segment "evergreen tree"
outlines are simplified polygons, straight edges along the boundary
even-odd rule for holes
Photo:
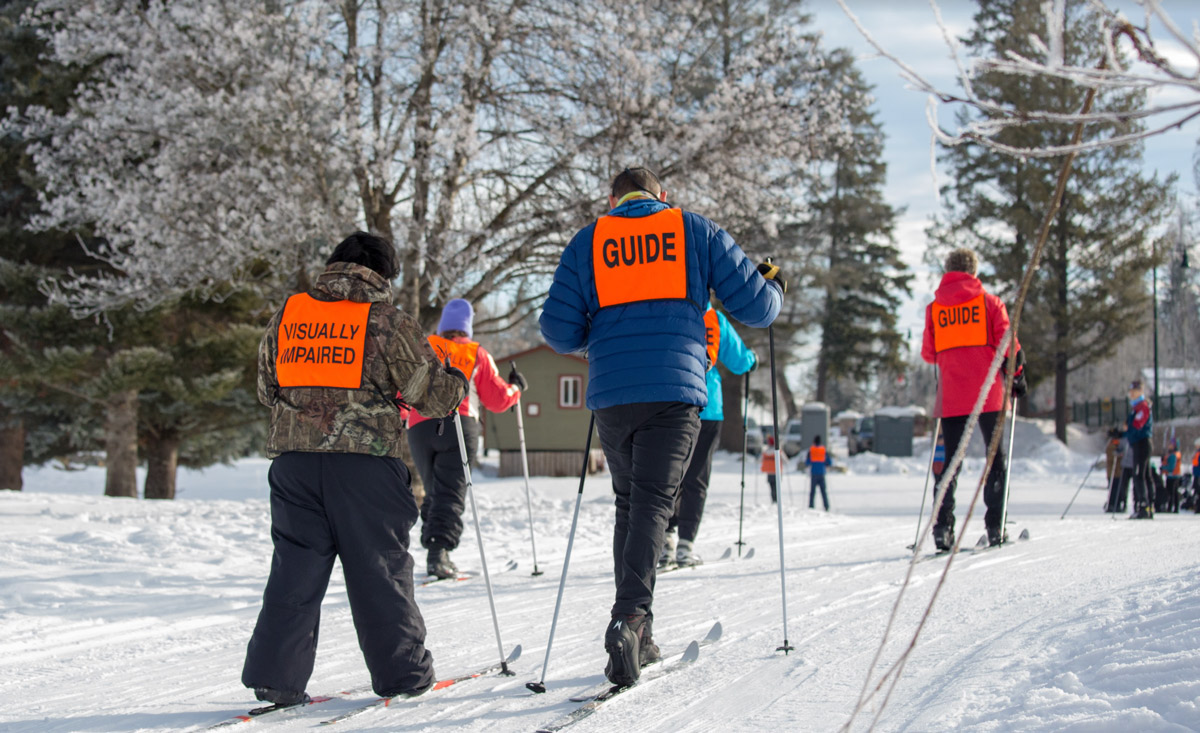
[[[1109,353],[1131,332],[1149,326],[1150,305],[1144,281],[1155,260],[1147,233],[1164,217],[1174,177],[1163,181],[1141,173],[1142,147],[1133,143],[1119,148],[1103,148],[1077,156],[1062,205],[1052,225],[1049,240],[1023,310],[1020,338],[1027,361],[1030,386],[1054,376],[1056,435],[1065,443],[1068,417],[1068,374]],[[1037,228],[1049,204],[1062,158],[1014,158],[977,145],[965,144],[947,150],[941,161],[951,169],[951,182],[942,190],[949,205],[932,229],[931,261],[952,247],[969,246],[980,254],[982,279],[1002,298],[1014,296],[1036,241]],[[980,0],[973,27],[963,43],[973,53],[992,57],[1045,55],[1033,41],[1043,17],[1039,0]],[[1082,107],[1087,90],[1065,79],[987,71],[973,77],[974,91],[986,100],[1073,113]],[[1104,45],[1091,10],[1080,0],[1067,1],[1063,52],[1067,64],[1083,67],[1096,65]],[[1141,91],[1100,90],[1094,109],[1119,114],[1120,122],[1096,121],[1085,127],[1085,139],[1101,139],[1139,129],[1136,114],[1146,101]],[[1031,123],[1002,131],[999,141],[1020,148],[1043,149],[1069,142],[1072,126],[1047,123]]]
[[[862,384],[877,376],[880,371],[900,368],[903,339],[897,329],[897,311],[903,295],[908,295],[910,276],[892,237],[898,211],[884,201],[882,190],[888,169],[882,158],[884,133],[870,107],[869,88],[846,51],[837,51],[830,57],[830,73],[840,76],[849,94],[848,119],[853,135],[833,147],[827,178],[818,187],[809,237],[824,244],[825,266],[816,279],[825,286],[820,325],[820,343],[816,371],[816,400],[827,402],[832,381],[845,377]]]

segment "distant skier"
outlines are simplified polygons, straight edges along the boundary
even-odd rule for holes
[[[1200,445],[1197,445],[1192,457],[1192,466],[1191,470],[1192,474],[1191,490],[1188,498],[1190,503],[1184,506],[1185,509],[1190,508],[1196,513],[1200,513]]]
[[[762,456],[760,469],[766,476],[769,487],[771,500],[772,504],[777,503],[776,466],[774,445],[775,443],[773,436],[767,436]]]
[[[1135,512],[1131,518],[1138,519],[1153,519],[1155,507],[1154,485],[1150,472],[1149,460],[1151,451],[1150,443],[1153,427],[1153,418],[1150,404],[1144,395],[1141,380],[1136,380],[1131,383],[1127,394],[1130,404],[1130,413],[1126,421],[1126,438],[1132,451],[1134,468],[1133,480],[1135,504]]]
[[[613,544],[616,596],[605,631],[606,677],[617,686],[637,681],[641,666],[659,654],[651,636],[653,590],[667,523],[700,427],[699,412],[708,402],[703,304],[709,301],[711,288],[731,316],[752,327],[767,327],[779,313],[786,287],[778,266],[764,262],[756,268],[727,233],[707,218],[667,206],[661,183],[650,170],[640,167],[621,171],[612,182],[608,198],[610,211],[575,234],[563,253],[540,318],[541,331],[547,343],[560,354],[586,350],[590,367],[587,399],[612,478],[616,508]]]
[[[1106,512],[1114,513],[1120,511],[1119,495],[1121,483],[1123,452],[1125,444],[1123,440],[1123,431],[1114,427],[1109,432],[1105,450],[1107,483],[1109,487],[1109,496],[1104,507]]]
[[[826,487],[826,467],[832,465],[832,459],[822,442],[821,436],[817,435],[813,437],[812,446],[808,449],[805,460],[805,465],[809,467],[810,475],[810,492],[808,508],[814,509],[815,495],[819,487],[825,511],[828,512],[830,507]]]
[[[716,364],[721,363],[734,374],[743,374],[757,367],[757,356],[749,349],[725,316],[709,304],[704,314],[707,356],[706,384],[709,404],[700,412],[700,429],[695,448],[683,477],[675,505],[675,510],[668,524],[666,540],[658,562],[661,569],[675,564],[685,566],[701,564],[703,560],[695,553],[694,544],[703,514],[713,457],[721,430],[723,415],[722,377]]]
[[[393,395],[403,391],[409,403],[431,414],[449,414],[466,392],[466,377],[454,368],[445,369],[426,341],[417,322],[391,304],[391,283],[400,268],[392,243],[361,231],[339,243],[312,289],[292,296],[270,321],[258,352],[258,399],[272,409],[266,449],[273,460],[268,474],[274,553],[258,619],[247,650],[241,681],[261,699],[282,706],[302,704],[315,659],[321,606],[335,558],[341,560],[353,622],[376,695],[420,695],[435,683],[432,656],[424,647],[426,628],[413,597],[412,558],[408,551],[409,532],[419,516],[410,487],[409,471],[398,455],[402,423]]]
[[[458,547],[463,529],[462,515],[466,505],[467,478],[463,466],[456,431],[436,416],[432,418],[415,409],[408,416],[408,440],[416,467],[424,484],[426,495],[420,507],[422,521],[421,543],[427,550],[426,572],[441,580],[456,577],[458,570],[448,555]],[[474,311],[469,302],[463,299],[452,299],[444,306],[436,335],[428,336],[428,342],[438,356],[468,375],[470,388],[458,408],[468,458],[475,455],[481,433],[479,403],[493,412],[501,412],[514,406],[527,385],[523,376],[514,369],[510,371],[507,381],[501,378],[493,358],[479,343],[472,340]]]
[[[988,446],[999,423],[1004,397],[1003,367],[989,385],[984,382],[997,348],[1009,325],[1007,310],[1001,299],[985,291],[977,275],[978,259],[970,249],[955,249],[948,254],[944,263],[945,271],[932,303],[926,309],[922,356],[925,361],[937,365],[940,373],[938,402],[947,460],[952,460],[960,442],[968,419],[980,392],[987,391],[978,422]],[[1007,459],[1005,441],[1001,441],[984,489],[985,521],[989,545],[996,546],[1007,540],[1001,527]],[[937,550],[949,550],[954,543],[956,473],[949,480],[943,502],[937,511],[933,534]],[[1015,337],[1010,348],[1016,348],[1015,373],[1012,377],[1013,395],[1022,397],[1026,391],[1025,358]]]

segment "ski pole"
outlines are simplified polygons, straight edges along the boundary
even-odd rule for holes
[[[477,540],[479,547],[483,573],[501,662],[501,675],[514,675],[508,668],[500,631],[492,587],[490,579],[475,498],[473,492],[473,486],[467,450],[459,412],[456,407],[454,414],[454,420],[463,468],[467,483],[467,495],[470,501]]]
[[[749,377],[748,370],[744,376],[744,398],[743,421],[743,444],[741,474],[741,483],[739,507],[739,527],[737,545],[739,558],[741,557],[742,549],[745,544],[743,540],[743,529],[745,482],[748,436]]]
[[[923,519],[924,508],[928,491],[929,481],[932,474],[932,467],[936,452],[937,442],[940,432],[940,423],[941,419],[939,415],[935,422],[935,429],[932,438],[930,457],[922,498],[921,508],[918,518],[917,531],[912,548],[916,553],[917,544],[920,538],[920,530]]]
[[[553,640],[560,611],[573,543],[578,521],[582,496],[589,463],[591,441],[595,425],[595,416],[592,412],[589,426],[574,513],[566,550],[557,598],[553,615],[550,633],[540,681],[527,683],[525,687],[535,693],[546,693],[545,681]]]
[[[1065,517],[1071,507],[1084,486],[1095,466],[1104,455],[1102,452],[1101,455],[1094,461],[1090,465],[1088,470],[1072,498],[1060,518],[1060,520],[1065,519]]]
[[[777,509],[779,544],[782,609],[783,613],[783,644],[775,651],[784,651],[785,655],[795,648],[788,643],[785,563],[784,548],[782,499],[783,493],[781,479],[781,442],[778,427],[777,388],[777,379],[773,325],[768,327],[771,376],[772,420],[775,439],[774,443],[775,459],[774,469],[777,488]]]
[[[516,405],[517,422],[519,441],[524,477],[528,517],[530,529],[532,554],[533,558],[533,569],[532,576],[539,576],[544,573],[538,569],[536,554],[536,545],[531,503],[530,477],[523,420],[520,397],[518,397]],[[515,362],[510,362],[512,369],[516,371]]]
[[[1008,454],[1006,458],[1006,465],[1004,489],[1002,508],[1002,514],[1000,526],[1000,535],[1002,543],[1006,535],[1007,512],[1011,474],[1012,454],[1015,436],[1015,431],[1017,408],[1019,398],[1014,396],[1012,399],[1012,407],[1010,417],[1010,432],[1008,448]]]

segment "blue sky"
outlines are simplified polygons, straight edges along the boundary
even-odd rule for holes
[[[932,171],[931,136],[927,121],[927,96],[907,87],[894,62],[878,56],[834,0],[811,0],[808,5],[817,29],[824,33],[826,46],[848,48],[858,56],[858,67],[874,88],[875,108],[887,136],[885,152],[889,168],[886,195],[891,205],[908,208],[898,225],[897,236],[904,258],[919,276],[914,280],[913,299],[902,307],[901,326],[911,333],[911,344],[919,350],[924,306],[931,298],[936,283],[920,260],[925,249],[924,231],[938,204],[936,191],[938,182]],[[941,88],[955,89],[955,66],[929,3],[918,0],[845,0],[848,7],[882,46]],[[1190,167],[1200,133],[1200,122],[1194,121],[1183,128],[1150,139],[1145,146],[1146,168],[1163,174],[1179,172],[1181,193],[1196,201],[1196,185]],[[944,20],[957,37],[968,31],[976,5],[968,0],[942,0],[938,5]],[[1180,27],[1188,30],[1200,17],[1200,3],[1176,1],[1161,3]],[[1137,24],[1142,20],[1142,12],[1135,2],[1128,1],[1113,3]],[[953,109],[943,106],[938,109],[944,127],[953,121]]]

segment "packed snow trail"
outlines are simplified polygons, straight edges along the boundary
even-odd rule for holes
[[[202,472],[180,471],[180,500],[164,502],[104,498],[102,471],[27,470],[25,493],[0,493],[0,731],[155,731],[201,729],[256,705],[238,679],[271,559],[264,459]],[[1018,433],[1010,518],[1033,537],[987,553],[961,554],[878,731],[1200,730],[1200,582],[1193,567],[1200,556],[1200,516],[1162,515],[1150,522],[1114,521],[1100,510],[1106,494],[1098,487],[1086,487],[1066,520],[1058,519],[1095,454],[1086,444],[1077,455]],[[828,475],[833,512],[810,511],[789,500],[807,498],[807,476],[791,472],[783,485],[791,655],[774,653],[782,638],[775,517],[762,480],[747,476],[745,540],[760,551],[748,561],[714,562],[661,576],[656,592],[655,638],[673,650],[719,619],[725,635],[687,670],[610,701],[571,731],[837,730],[850,714],[907,566],[927,455],[920,441],[911,460],[862,455],[849,460],[851,472]],[[603,633],[613,595],[610,546],[613,511],[607,476],[589,476],[545,695],[531,695],[523,686],[539,675],[578,478],[533,478],[533,509],[542,577],[518,572],[495,575],[496,604],[506,643],[525,647],[512,678],[490,677],[334,726],[339,730],[530,731],[552,723],[577,705],[568,699],[603,681]],[[474,668],[495,658],[495,641],[482,581],[433,584],[417,590],[439,676]],[[321,638],[309,694],[329,696],[367,683],[338,568],[323,604]],[[475,478],[488,557],[528,566],[529,534],[523,479],[497,479],[482,470]],[[697,551],[712,561],[737,539],[739,457],[719,453]],[[921,562],[881,666],[893,660],[915,623],[945,560]],[[262,731],[306,730],[373,697],[367,693],[316,705],[277,721],[261,720]],[[464,570],[478,570],[473,539],[453,555]],[[983,532],[982,521],[958,530],[973,539]],[[966,472],[978,471],[983,461],[971,456]]]

